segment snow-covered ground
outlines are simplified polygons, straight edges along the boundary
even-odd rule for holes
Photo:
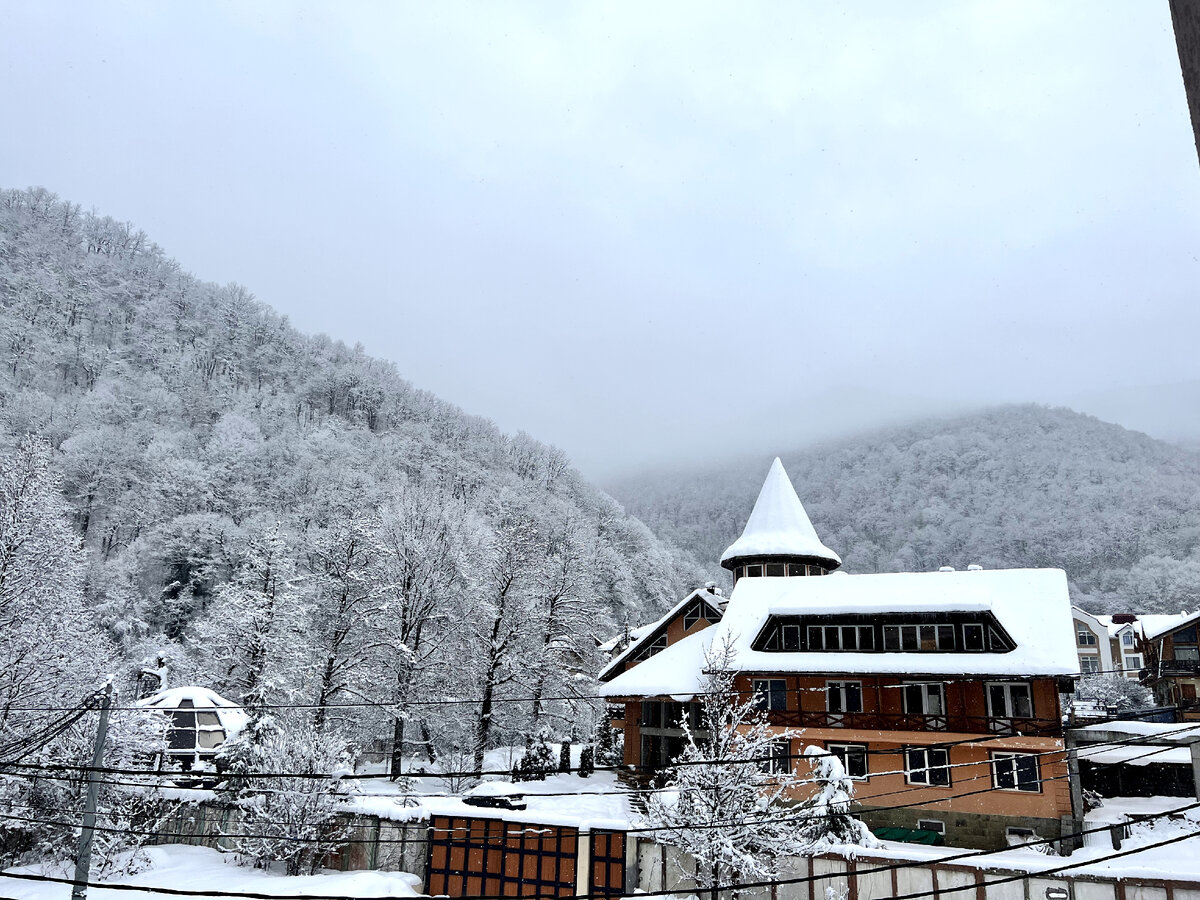
[[[420,895],[421,885],[417,877],[408,873],[369,871],[343,872],[323,871],[316,875],[290,877],[236,864],[230,856],[208,848],[180,845],[165,845],[145,850],[150,859],[150,867],[135,875],[114,877],[113,882],[179,889],[262,893],[277,895],[347,896],[352,897],[412,897]],[[0,878],[0,896],[17,900],[69,900],[71,888],[67,884],[42,883]],[[146,900],[179,900],[168,895],[89,888],[89,900],[130,900],[137,897]],[[43,874],[40,866],[25,866],[6,871]],[[55,870],[44,874],[70,877],[70,871]]]
[[[633,816],[628,793],[611,771],[597,772],[585,779],[573,774],[553,774],[545,780],[510,784],[508,777],[497,775],[486,776],[480,792],[494,793],[496,785],[504,784],[505,793],[523,793],[526,809],[508,810],[465,804],[453,779],[430,777],[446,767],[410,760],[405,769],[415,774],[407,788],[385,778],[359,778],[357,795],[348,801],[348,810],[403,821],[433,815],[470,816],[480,818],[509,818],[542,824],[589,828],[626,829],[631,827]],[[490,772],[509,771],[524,749],[500,748],[487,753],[483,769]],[[581,745],[572,746],[572,766],[578,768]],[[381,771],[380,767],[364,767],[361,772]],[[418,773],[419,767],[429,771],[424,775]]]

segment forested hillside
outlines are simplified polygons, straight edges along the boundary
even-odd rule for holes
[[[1200,606],[1200,454],[1064,409],[1014,405],[950,419],[936,419],[781,455],[821,538],[841,555],[849,572],[926,571],[975,563],[990,567],[1054,566],[1066,569],[1076,599],[1097,610],[1175,611]],[[609,486],[613,494],[664,538],[692,549],[701,561],[714,561],[739,534],[770,461],[764,458],[701,472],[650,474]]]
[[[596,642],[626,621],[650,618],[706,577],[703,571],[582,479],[562,453],[523,434],[509,436],[406,382],[391,365],[326,337],[302,335],[242,287],[208,284],[186,273],[135,227],[88,213],[41,190],[0,193],[0,411],[4,521],[0,526],[0,606],[5,632],[0,670],[0,734],[11,736],[24,728],[10,710],[33,700],[76,700],[107,670],[129,677],[164,654],[170,681],[206,683],[236,701],[308,705],[319,731],[332,722],[358,743],[404,731],[422,752],[516,741],[543,723],[559,731],[590,717],[571,703],[503,700],[587,694]],[[410,702],[448,697],[470,702],[410,709]]]

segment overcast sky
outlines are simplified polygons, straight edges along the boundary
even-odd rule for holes
[[[322,331],[392,360],[413,382],[501,425],[560,445],[595,478],[670,459],[694,461],[735,449],[770,454],[849,416],[867,420],[907,409],[1014,400],[1059,402],[1088,393],[1200,380],[1200,177],[1166,0],[1000,3],[476,3],[65,3],[0,0],[0,187],[44,186],[68,199],[139,226],[198,278],[243,284],[306,331]]]

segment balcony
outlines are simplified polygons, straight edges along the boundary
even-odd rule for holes
[[[1061,721],[1054,719],[951,715],[941,714],[892,714],[868,712],[852,713],[817,711],[775,711],[768,713],[771,725],[800,728],[840,728],[868,731],[908,731],[912,732],[941,731],[971,734],[1000,735],[1061,736],[1063,732]]]
[[[1200,674],[1200,660],[1192,659],[1176,659],[1172,658],[1162,660],[1159,667],[1159,674],[1163,676],[1176,675],[1195,675]]]

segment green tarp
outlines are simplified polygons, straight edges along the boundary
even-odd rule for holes
[[[895,827],[881,827],[873,829],[873,834],[879,839],[889,841],[925,844],[933,846],[944,846],[944,839],[943,835],[933,831],[901,828]]]

